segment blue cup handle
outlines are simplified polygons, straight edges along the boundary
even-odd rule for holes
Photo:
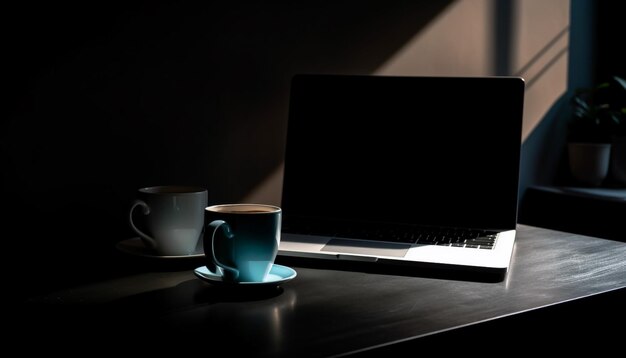
[[[236,280],[239,276],[239,270],[233,267],[224,264],[220,262],[217,258],[215,254],[215,244],[216,234],[221,227],[223,231],[223,237],[229,240],[233,240],[234,236],[229,225],[225,221],[221,220],[213,220],[209,225],[213,230],[211,238],[211,256],[210,258],[217,267],[221,267],[224,271],[224,277],[228,277]]]

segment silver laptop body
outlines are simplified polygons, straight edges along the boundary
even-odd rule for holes
[[[524,92],[524,80],[519,77],[461,77],[302,74],[292,77],[282,199],[283,227],[278,256],[367,262],[396,265],[505,273],[509,268],[516,235],[519,169]]]

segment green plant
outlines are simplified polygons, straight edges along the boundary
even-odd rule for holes
[[[618,76],[614,76],[611,80],[590,88],[580,88],[575,91],[571,99],[571,103],[573,111],[568,133],[570,142],[583,142],[610,143],[615,137],[626,136],[626,81]]]

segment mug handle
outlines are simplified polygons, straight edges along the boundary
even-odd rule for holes
[[[216,267],[220,267],[225,270],[230,272],[232,275],[232,279],[235,280],[239,277],[239,270],[233,267],[224,264],[220,262],[217,258],[215,254],[215,240],[216,234],[219,228],[223,226],[224,237],[228,240],[233,240],[234,236],[229,225],[225,221],[221,220],[213,220],[209,225],[213,230],[211,237],[211,242],[209,247],[211,248],[211,257],[208,259],[212,259],[213,263]],[[204,247],[207,247],[206,242]],[[205,238],[206,241],[206,235]]]
[[[137,206],[141,206],[143,209],[143,214],[146,215],[150,214],[150,209],[148,205],[144,201],[137,199],[133,203],[130,209],[129,214],[129,221],[130,225],[135,232],[139,235],[143,242],[148,248],[152,249],[156,249],[156,242],[154,239],[143,232],[136,227],[133,221],[133,211]]]

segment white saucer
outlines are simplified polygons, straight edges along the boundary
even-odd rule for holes
[[[132,255],[158,259],[187,259],[203,257],[204,255],[202,248],[199,248],[196,253],[188,255],[175,255],[169,256],[165,255],[160,255],[155,252],[151,249],[145,246],[140,237],[136,237],[129,239],[118,242],[115,246],[120,251]]]
[[[209,271],[206,266],[199,267],[194,270],[194,274],[200,279],[206,282],[216,284],[231,285],[236,286],[240,285],[249,286],[275,286],[291,280],[297,276],[297,274],[295,270],[289,267],[276,264],[273,264],[267,277],[263,282],[226,282],[222,280],[222,275]]]

